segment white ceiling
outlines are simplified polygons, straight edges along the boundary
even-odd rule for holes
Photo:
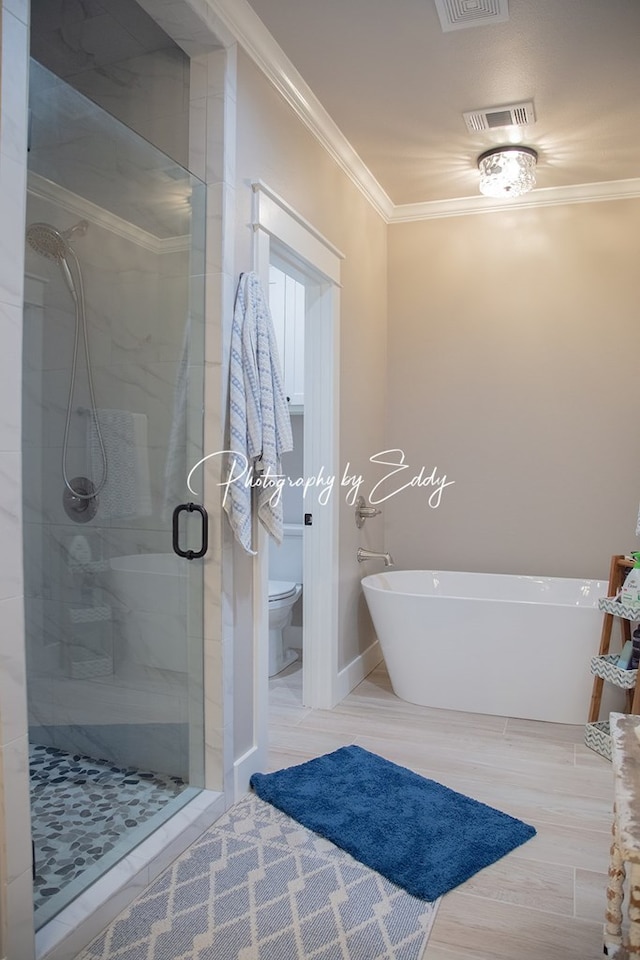
[[[478,197],[477,157],[484,149],[512,141],[513,128],[469,134],[463,119],[463,111],[533,100],[538,121],[521,130],[522,142],[539,151],[537,190],[563,190],[577,185],[608,184],[615,196],[616,182],[640,178],[640,0],[508,0],[508,21],[443,32],[433,0],[248,0],[250,5],[395,207]],[[455,0],[459,6],[475,0]]]

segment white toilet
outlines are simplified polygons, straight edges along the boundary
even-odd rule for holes
[[[299,524],[283,524],[283,543],[279,546],[270,538],[269,545],[269,677],[275,676],[298,658],[298,653],[292,649],[285,649],[285,629],[291,622],[293,607],[302,594],[303,572],[303,553],[302,546],[303,526]]]

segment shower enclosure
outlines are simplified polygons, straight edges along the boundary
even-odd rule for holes
[[[202,458],[204,307],[204,186],[190,173],[34,61],[29,85],[31,125],[28,181],[23,373],[24,562],[36,924],[42,925],[203,787],[203,560],[180,557],[173,551],[172,522],[174,508],[194,500],[185,483],[190,467]],[[198,555],[206,515],[184,507],[177,530],[182,553]]]

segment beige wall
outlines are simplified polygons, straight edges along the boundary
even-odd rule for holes
[[[347,461],[366,476],[369,456],[383,445],[386,398],[386,225],[344,173],[307,130],[251,61],[239,52],[237,104],[237,212],[236,275],[251,268],[251,180],[262,179],[346,255],[342,267],[340,350],[341,354],[340,407],[340,462],[343,467]],[[353,509],[344,502],[344,491],[336,491],[341,503],[339,596],[340,612],[340,667],[348,663],[373,641],[368,616],[364,613],[359,580],[363,572],[355,558],[358,544],[373,545],[360,537],[355,525]],[[382,547],[383,529],[382,524],[374,534]]]
[[[638,548],[635,529],[640,493],[640,452],[637,391],[640,344],[637,238],[640,231],[640,200],[558,206],[394,225],[389,228],[389,270],[388,445],[402,448],[411,467],[435,467],[456,483],[443,490],[440,507],[431,510],[425,501],[433,488],[407,490],[388,500],[389,544],[399,566],[607,578],[610,554]]]

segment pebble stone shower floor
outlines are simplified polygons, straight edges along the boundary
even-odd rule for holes
[[[35,847],[34,905],[36,911],[74,879],[112,850],[127,831],[135,829],[158,812],[185,788],[185,782],[177,777],[115,766],[109,762],[66,752],[50,746],[30,745],[30,764],[32,835]]]

